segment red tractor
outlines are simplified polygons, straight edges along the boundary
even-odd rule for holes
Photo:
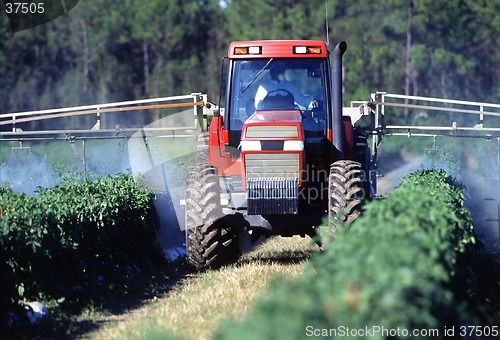
[[[368,175],[370,171],[370,154],[366,135],[354,127],[349,116],[342,115],[342,56],[347,47],[345,42],[339,43],[330,53],[326,42],[303,40],[279,40],[275,41],[251,41],[233,42],[229,46],[226,78],[224,110],[216,110],[208,130],[198,138],[197,164],[188,169],[186,181],[186,242],[188,263],[199,270],[218,267],[236,260],[240,256],[241,240],[245,238],[255,240],[263,236],[315,235],[315,228],[322,225],[323,217],[328,214],[332,226],[351,223],[360,213],[363,200],[372,196],[372,184]]]

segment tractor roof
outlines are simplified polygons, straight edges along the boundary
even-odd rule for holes
[[[228,52],[228,58],[233,59],[264,58],[326,58],[328,55],[328,46],[325,41],[315,40],[260,40],[256,41],[237,41],[231,43]]]

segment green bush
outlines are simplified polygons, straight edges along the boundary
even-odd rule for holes
[[[156,230],[158,226],[151,194],[139,188],[132,176],[123,174],[113,177],[104,177],[97,180],[77,183],[66,181],[50,189],[38,189],[33,197],[16,193],[5,187],[0,188],[0,259],[3,301],[15,302],[19,299],[64,298],[84,300],[86,295],[92,298],[93,289],[103,281],[111,282],[122,275],[154,261],[162,259],[162,253],[156,242]]]
[[[236,325],[232,322],[225,323],[217,337],[245,339],[304,338],[317,332],[324,336],[323,330],[330,335],[369,335],[373,338],[389,338],[400,328],[399,337],[405,337],[405,332],[420,329],[438,329],[442,338],[445,327],[465,324],[468,319],[465,306],[459,302],[454,293],[454,284],[463,281],[462,272],[457,272],[457,261],[468,245],[475,243],[470,213],[463,207],[463,192],[460,186],[451,179],[442,171],[422,171],[405,178],[402,185],[385,199],[368,203],[364,216],[356,221],[349,230],[341,230],[327,252],[309,261],[305,275],[292,282],[282,281],[275,284],[274,289],[278,292],[269,300],[261,301],[243,322]]]

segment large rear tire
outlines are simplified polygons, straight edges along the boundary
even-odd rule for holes
[[[362,206],[365,193],[363,187],[363,172],[361,163],[349,160],[341,160],[333,163],[330,168],[329,183],[329,204],[328,211],[330,228],[332,232],[341,227],[349,226],[361,213]]]
[[[214,269],[233,262],[237,260],[240,254],[236,234],[224,217],[220,204],[220,188],[219,179],[216,168],[206,163],[189,167],[187,172],[186,183],[186,237],[187,261],[190,266],[197,270]]]

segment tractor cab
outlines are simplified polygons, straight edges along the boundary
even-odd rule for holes
[[[255,114],[263,121],[266,120],[266,111],[298,111],[302,119],[302,126],[306,140],[327,136],[329,102],[324,100],[329,96],[328,90],[329,86],[327,75],[329,71],[327,59],[321,52],[325,52],[318,47],[314,49],[303,46],[296,46],[295,50],[301,52],[299,58],[290,51],[287,56],[278,54],[267,57],[262,54],[263,48],[258,49],[235,47],[230,58],[224,128],[228,131],[229,145],[237,150],[240,144],[243,127],[248,118]],[[322,42],[325,50],[327,46]],[[239,156],[237,152],[232,156]],[[297,47],[303,47],[302,51]]]

